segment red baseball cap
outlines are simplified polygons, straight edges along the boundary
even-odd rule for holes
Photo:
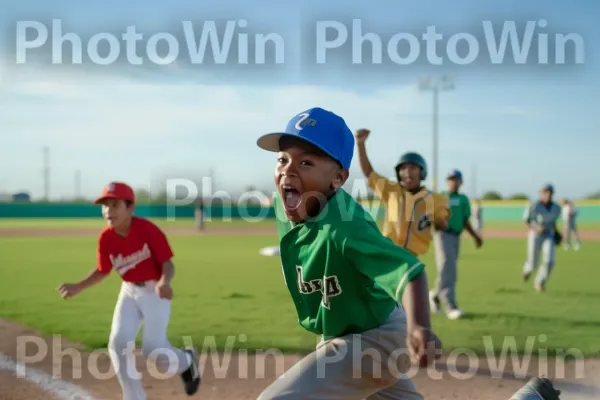
[[[135,197],[133,189],[128,185],[124,183],[120,182],[112,182],[104,187],[102,194],[99,198],[94,201],[94,204],[98,204],[102,203],[105,199],[120,199],[128,201],[135,203]]]

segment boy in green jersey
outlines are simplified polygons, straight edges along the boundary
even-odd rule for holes
[[[412,360],[424,367],[440,356],[441,343],[431,329],[428,299],[428,286],[423,264],[413,255],[383,236],[372,218],[342,187],[348,178],[354,147],[354,136],[342,118],[321,108],[313,108],[292,117],[284,132],[264,135],[258,141],[258,146],[269,151],[277,152],[275,208],[284,278],[296,308],[300,325],[307,330],[321,336],[321,341],[314,352],[304,358],[274,382],[260,395],[259,399],[390,399],[416,400],[422,398],[406,375]]]
[[[470,223],[471,213],[471,205],[468,197],[459,192],[463,182],[463,176],[461,172],[455,169],[447,175],[448,189],[440,194],[448,197],[451,214],[445,230],[435,232],[434,239],[435,256],[437,263],[437,276],[435,287],[429,294],[431,310],[436,313],[441,313],[441,304],[445,305],[447,317],[452,320],[463,318],[463,312],[458,306],[456,297],[457,275],[461,236],[465,230],[473,237],[477,248],[481,247],[483,243],[481,237],[473,228]]]

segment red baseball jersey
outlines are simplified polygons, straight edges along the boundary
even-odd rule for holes
[[[164,233],[152,222],[143,218],[134,216],[131,225],[129,232],[126,237],[120,236],[110,227],[105,228],[98,238],[97,268],[100,272],[107,273],[114,269],[118,272],[123,280],[129,282],[142,282],[150,280],[158,280],[162,275],[162,264],[173,257],[173,252]]]

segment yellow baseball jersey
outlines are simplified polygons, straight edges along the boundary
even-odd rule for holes
[[[440,194],[431,192],[425,188],[414,194],[408,191],[398,183],[373,172],[368,179],[368,185],[381,200],[385,207],[386,212],[382,233],[398,245],[417,255],[425,254],[428,250],[433,237],[431,229],[432,223],[446,220],[450,217],[449,198]]]

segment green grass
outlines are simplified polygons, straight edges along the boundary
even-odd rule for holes
[[[74,228],[102,228],[105,222],[100,218],[36,218],[0,219],[0,228],[33,228],[37,229]],[[250,221],[245,221],[241,219],[223,220],[214,219],[206,223],[207,227],[255,228],[260,227],[274,227],[274,219],[257,219]],[[180,228],[190,228],[195,226],[193,218],[179,218],[174,220],[160,219],[151,219],[161,227]],[[501,229],[524,228],[523,222],[517,221],[485,221],[484,229]],[[578,223],[579,230],[600,230],[600,222],[592,221],[582,221]],[[559,224],[559,230],[563,226]]]
[[[491,336],[494,352],[500,352],[506,337],[514,339],[522,352],[528,338],[546,334],[547,342],[539,344],[551,354],[557,349],[578,348],[585,356],[597,355],[600,350],[598,335],[600,324],[599,291],[600,271],[597,261],[600,257],[598,242],[584,242],[583,250],[577,253],[557,251],[557,265],[545,294],[537,294],[530,284],[523,283],[520,276],[526,245],[525,240],[488,240],[482,250],[474,249],[472,240],[464,239],[459,268],[458,297],[461,307],[471,315],[462,321],[450,321],[441,316],[433,315],[433,324],[447,351],[459,348],[468,348],[479,354],[485,353],[483,337]],[[181,344],[184,336],[191,335],[194,344],[201,349],[206,338],[215,337],[219,347],[223,347],[228,339],[235,339],[234,344],[250,349],[276,347],[284,351],[311,351],[319,338],[306,332],[298,325],[294,308],[284,283],[279,258],[258,256],[259,247],[276,244],[275,236],[171,237],[176,255],[175,261],[177,270],[174,286],[175,294],[169,336],[174,344]],[[0,315],[5,318],[17,320],[48,334],[59,334],[93,348],[106,346],[114,306],[119,288],[119,279],[115,274],[99,285],[68,301],[61,300],[55,289],[62,282],[79,280],[94,266],[95,240],[90,237],[62,237],[0,238],[0,281],[3,289],[0,298]],[[425,257],[431,286],[436,274],[431,253]],[[242,344],[236,338],[242,334],[247,336]]]
[[[37,229],[90,228],[101,228],[106,225],[102,218],[30,218],[0,219],[0,228],[33,228]],[[241,219],[221,220],[215,220],[207,221],[206,226],[233,227],[250,228],[263,226],[274,226],[274,221],[267,219],[260,220],[258,219],[247,221]],[[162,219],[151,219],[162,227],[185,228],[190,227],[194,227],[195,223],[193,218],[179,218],[174,220]]]

